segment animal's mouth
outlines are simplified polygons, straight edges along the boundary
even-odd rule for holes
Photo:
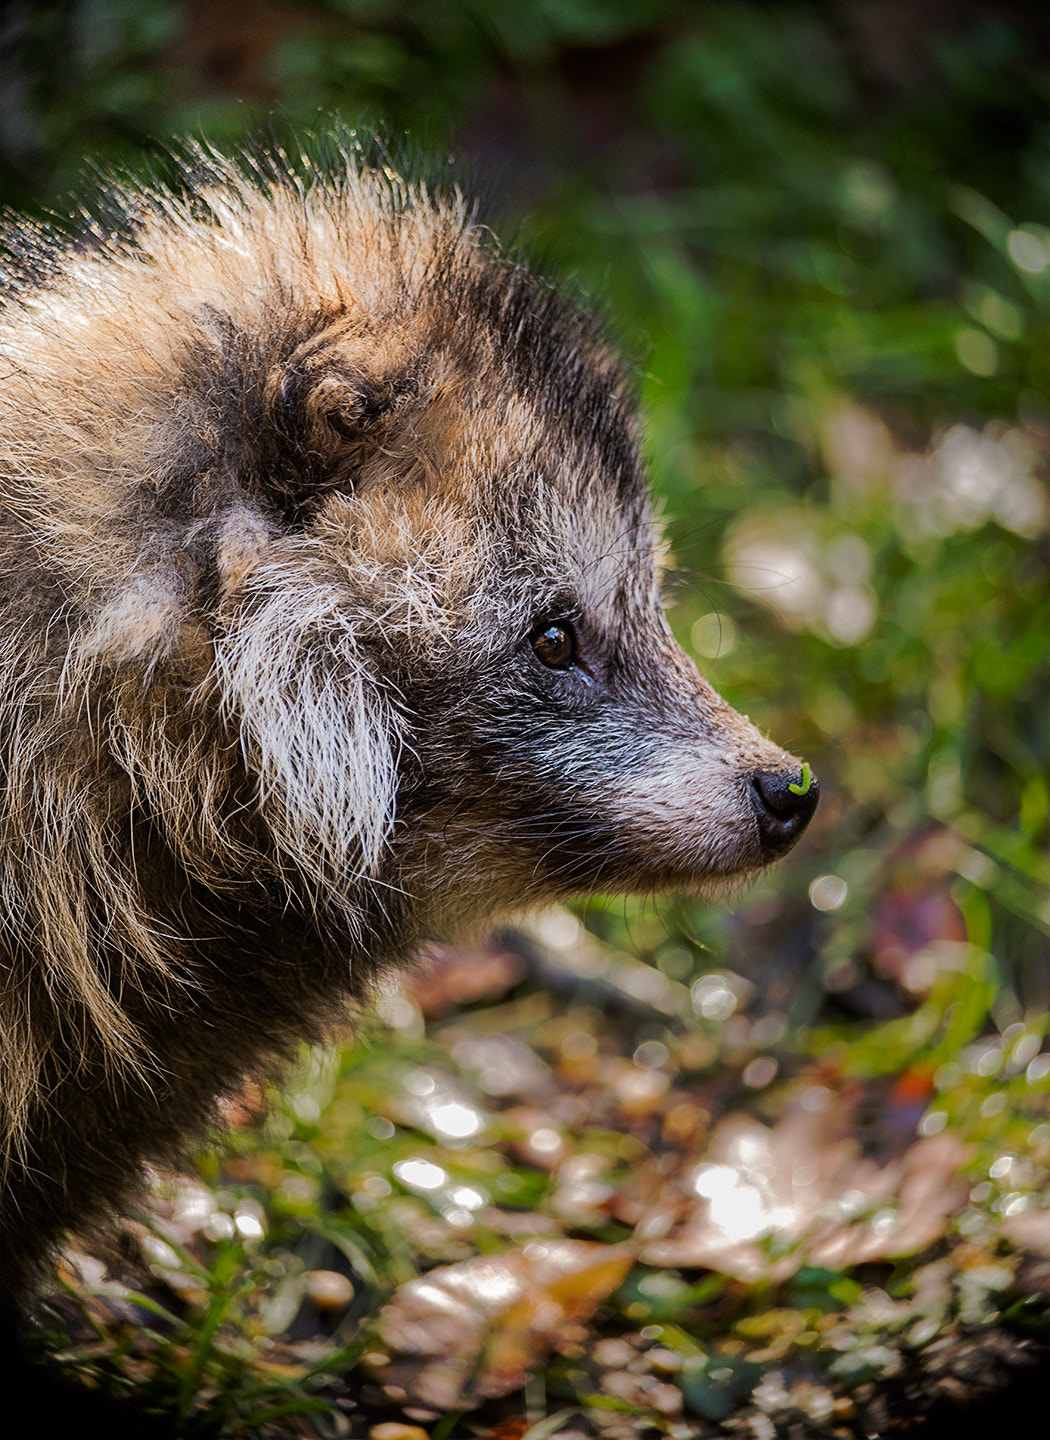
[[[817,808],[820,788],[809,764],[791,760],[786,764],[740,771],[730,787],[710,788],[696,812],[691,805],[687,773],[679,789],[667,786],[649,793],[631,815],[620,811],[619,818],[634,835],[634,858],[646,875],[641,887],[650,890],[686,890],[699,893],[739,888],[789,852],[804,833]]]
[[[816,810],[820,788],[809,766],[769,746],[771,765],[709,766],[698,778],[690,766],[678,762],[650,767],[598,794],[567,784],[560,791],[548,786],[514,792],[505,787],[486,824],[474,813],[453,812],[444,825],[445,840],[454,850],[457,833],[476,855],[479,840],[485,839],[504,855],[500,864],[506,885],[519,885],[522,894],[562,898],[581,893],[686,893],[722,897],[743,887],[797,844]]]

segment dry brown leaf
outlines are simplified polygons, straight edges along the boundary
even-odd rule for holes
[[[539,1169],[551,1172],[561,1164],[569,1153],[568,1143],[558,1123],[547,1111],[532,1106],[518,1105],[503,1111],[500,1118],[508,1133],[513,1151],[520,1158]]]
[[[709,1150],[689,1179],[696,1198],[677,1233],[647,1246],[640,1257],[649,1264],[709,1268],[747,1281],[788,1276],[804,1263],[836,1269],[866,1261],[916,1253],[938,1238],[966,1192],[954,1177],[967,1152],[950,1133],[919,1140],[897,1159],[882,1166],[860,1158],[857,1142],[836,1133],[836,1118],[819,1093],[791,1111],[772,1129],[747,1116],[731,1116],[715,1130]]]
[[[559,1217],[573,1225],[582,1226],[602,1223],[608,1207],[615,1195],[615,1187],[608,1177],[609,1162],[607,1157],[594,1152],[582,1152],[568,1156],[556,1172],[554,1186],[548,1195],[549,1204]]]
[[[1050,1209],[1038,1208],[1023,1210],[1019,1213],[1012,1215],[1003,1222],[1003,1230],[1009,1240],[1020,1248],[1045,1257],[1050,1257]]]
[[[521,981],[526,966],[521,956],[491,947],[449,947],[435,944],[428,947],[419,958],[419,965],[402,978],[406,990],[427,1017],[439,1017],[464,1004],[501,995]]]
[[[575,1337],[576,1328],[622,1281],[635,1257],[632,1248],[561,1239],[542,1239],[497,1256],[481,1256],[430,1272],[403,1285],[384,1309],[377,1328],[383,1348],[366,1359],[390,1399],[425,1405],[439,1411],[473,1406],[518,1389],[555,1346]]]

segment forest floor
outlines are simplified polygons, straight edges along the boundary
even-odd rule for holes
[[[1023,1416],[1045,1381],[1050,1290],[1050,1057],[1033,1031],[971,1037],[948,1067],[909,1063],[909,1055],[958,1023],[968,986],[966,946],[939,989],[910,1015],[871,1026],[848,1045],[829,1027],[788,1038],[744,976],[721,970],[686,985],[596,941],[565,911],[472,952],[445,952],[382,1002],[365,1039],[311,1059],[262,1121],[262,1097],[248,1093],[230,1109],[233,1148],[203,1158],[197,1176],[157,1177],[149,1210],[124,1229],[119,1262],[69,1254],[49,1303],[39,1343],[76,1379],[180,1436],[359,1437],[374,1440],[615,1440],[969,1435]]]

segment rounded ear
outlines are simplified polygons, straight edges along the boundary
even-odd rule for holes
[[[353,378],[332,371],[316,380],[309,398],[309,405],[318,419],[343,439],[359,443],[391,420],[409,397],[415,393],[415,388],[406,376]]]
[[[205,403],[194,431],[198,448],[183,458],[191,473],[221,473],[265,508],[293,524],[301,523],[329,490],[353,488],[357,471],[368,460],[369,450],[388,446],[391,428],[406,419],[423,394],[426,362],[404,344],[323,315],[305,317],[296,339],[278,333],[264,347],[232,318],[206,305],[195,311],[198,328],[186,362],[195,366],[194,387]],[[186,489],[186,470],[179,468],[178,489]]]
[[[387,426],[420,391],[418,367],[399,368],[387,373],[376,373],[363,367],[332,361],[293,361],[273,375],[268,386],[269,409],[274,423],[284,433],[322,444],[340,440],[361,444]]]
[[[378,373],[342,355],[338,360],[314,356],[295,358],[273,372],[266,383],[264,405],[268,425],[253,447],[258,457],[253,467],[256,486],[269,491],[290,519],[302,520],[328,491],[353,488],[357,472],[372,452],[388,444],[391,429],[405,417],[421,390],[418,366]]]

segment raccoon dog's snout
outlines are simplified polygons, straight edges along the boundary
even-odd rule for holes
[[[150,1163],[172,1162],[215,1119],[217,1099],[321,1034],[385,967],[405,962],[420,945],[576,891],[700,886],[757,871],[797,839],[817,802],[816,782],[715,694],[675,642],[661,611],[657,536],[646,488],[635,391],[596,323],[496,246],[459,195],[438,199],[347,152],[290,173],[269,155],[242,166],[196,152],[174,193],[111,187],[104,221],[69,239],[29,224],[11,236],[0,350],[0,578],[0,1074],[3,1270],[10,1288],[23,1288],[62,1232],[122,1202]]]
[[[796,843],[815,812],[819,798],[819,783],[805,766],[802,770],[756,771],[750,781],[751,793],[763,846],[771,859],[783,855]]]

